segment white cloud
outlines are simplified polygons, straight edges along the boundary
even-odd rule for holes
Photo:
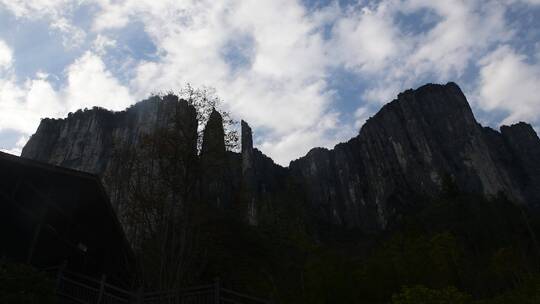
[[[215,1],[201,0],[163,0],[159,1],[149,0],[126,0],[122,1],[108,0],[95,0],[91,3],[96,3],[101,9],[95,17],[92,27],[93,31],[98,32],[106,30],[117,29],[125,27],[130,21],[142,19],[148,21],[150,21],[145,19],[151,16],[161,19],[168,19],[171,26],[180,22],[184,22],[190,19],[191,11],[195,7],[198,9],[215,5]],[[167,24],[162,25],[167,26]]]
[[[391,8],[393,3],[384,1],[374,9],[367,7],[347,13],[344,17],[338,19],[334,25],[332,31],[332,37],[327,46],[336,62],[333,64],[343,64],[346,68],[358,69],[362,72],[373,72],[382,70],[393,61],[398,54],[403,54],[407,47],[403,38],[400,34],[399,30],[393,22],[393,15],[394,11]]]
[[[13,13],[17,17],[24,17],[41,18],[48,15],[54,15],[58,16],[60,10],[64,9],[65,10],[70,6],[71,0],[0,0],[0,4]]]
[[[312,143],[317,142],[319,147],[332,147],[335,143],[336,138],[348,138],[358,131],[346,126],[340,126],[339,121],[338,113],[333,113],[322,117],[317,123],[307,128],[296,130],[275,138],[266,138],[262,143],[260,148],[270,155],[273,155],[273,160],[278,163],[286,165],[292,160],[304,155],[305,153],[299,154],[298,151],[308,151],[315,147]]]
[[[12,62],[12,51],[9,47],[4,41],[0,40],[0,72],[10,66]]]
[[[55,104],[56,97],[50,85],[43,79],[41,73],[37,79],[27,81],[21,85],[17,84],[13,71],[10,67],[12,62],[12,52],[5,42],[0,40],[0,73],[0,86],[0,131],[8,129],[18,131],[27,134],[34,132],[41,117],[49,116],[53,116],[59,107]]]
[[[504,18],[505,7],[497,2],[457,1],[449,0],[443,1],[413,0],[408,4],[410,9],[420,9],[425,8],[433,10],[442,18],[425,36],[421,38],[414,52],[407,63],[408,67],[415,70],[417,75],[431,70],[436,72],[441,78],[460,77],[468,66],[472,58],[479,55],[495,42],[505,41],[511,36],[511,32],[507,29]]]
[[[67,77],[67,84],[56,91],[48,80],[48,75],[39,71],[32,79],[28,79],[19,85],[15,76],[11,73],[0,80],[0,130],[15,130],[22,133],[26,136],[35,132],[41,119],[47,117],[56,118],[65,116],[68,112],[87,107],[98,106],[114,110],[121,110],[133,103],[134,99],[130,96],[129,91],[116,80],[106,68],[100,57],[88,51],[66,69]]]
[[[404,87],[400,81],[394,80],[393,78],[394,82],[386,80],[381,80],[381,83],[373,85],[373,86],[365,90],[362,96],[364,101],[376,104],[384,104],[396,98],[398,93],[403,90]]]
[[[0,79],[0,130],[9,129],[16,130],[25,134],[32,134],[36,130],[41,118],[46,117],[57,117],[62,114],[65,114],[56,94],[49,83],[45,80],[39,79],[29,80],[19,87],[14,78],[8,78],[6,79]]]
[[[540,65],[537,63],[533,65],[526,62],[526,56],[518,53],[507,44],[498,48],[480,61],[480,85],[478,91],[478,103],[486,111],[501,110],[508,114],[502,123],[507,124],[516,122],[521,120],[534,122],[540,120]]]
[[[120,84],[118,80],[106,69],[105,65],[99,56],[89,51],[67,68],[67,85],[63,93],[63,98],[66,102],[67,111],[74,111],[82,108],[96,106],[102,107],[113,110],[122,110],[134,102],[134,98],[130,94],[128,89]]]
[[[116,40],[113,39],[105,35],[99,34],[98,34],[93,43],[93,48],[96,53],[101,56],[105,54],[109,48],[115,48],[117,44]]]
[[[32,21],[41,20],[45,20],[49,22],[49,28],[53,31],[59,32],[62,36],[62,44],[67,49],[79,48],[85,40],[86,34],[82,29],[74,25],[73,20],[73,10],[85,1],[61,0],[0,0],[0,8],[4,8],[18,18],[24,18]]]
[[[86,38],[86,33],[81,29],[73,25],[70,20],[64,17],[57,17],[51,22],[50,27],[53,29],[58,31],[63,34],[62,37],[62,43],[65,48],[70,49],[75,48],[81,46],[84,42]]]

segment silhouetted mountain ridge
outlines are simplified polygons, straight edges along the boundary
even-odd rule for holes
[[[141,135],[163,127],[176,128],[182,133],[197,164],[189,171],[193,179],[198,180],[196,197],[220,208],[240,209],[247,222],[255,226],[273,218],[294,187],[299,206],[308,207],[310,220],[371,232],[384,230],[400,216],[401,209],[413,196],[436,197],[442,193],[444,180],[452,180],[460,191],[492,196],[502,193],[516,202],[530,206],[538,206],[540,199],[540,140],[530,125],[523,123],[502,127],[500,132],[481,126],[476,120],[464,94],[454,82],[445,85],[431,84],[401,93],[366,122],[357,136],[330,149],[314,148],[307,155],[291,162],[288,168],[280,167],[253,146],[251,130],[246,122],[242,122],[242,148],[240,153],[226,152],[223,140],[223,127],[219,113],[213,113],[204,134],[202,155],[196,155],[196,117],[194,108],[176,97],[154,98],[141,102],[125,111],[115,113],[96,109],[74,114],[60,120],[44,119],[23,150],[21,156],[98,174],[104,177],[114,176],[120,163],[113,156],[118,149],[137,149]],[[111,183],[104,180],[113,202],[119,205],[125,195]]]

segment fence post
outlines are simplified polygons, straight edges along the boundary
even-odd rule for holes
[[[58,270],[56,285],[56,293],[60,293],[61,281],[63,274],[63,273],[67,265],[67,261],[65,259],[62,264],[60,266]]]
[[[104,294],[105,289],[106,275],[104,274],[103,273],[102,278],[100,284],[99,294],[98,297],[97,304],[100,304]]]
[[[214,281],[214,303],[216,304],[220,304],[220,290],[221,286],[220,285],[220,281],[219,277],[216,277]]]

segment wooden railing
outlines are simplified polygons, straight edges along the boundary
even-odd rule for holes
[[[107,283],[107,277],[102,275],[101,279],[97,279],[66,270],[64,266],[43,269],[56,279],[56,293],[61,303],[92,304],[125,304],[129,303],[138,304],[271,304],[271,301],[244,294],[223,287],[219,279],[215,279],[214,283],[175,290],[150,292],[130,291]]]

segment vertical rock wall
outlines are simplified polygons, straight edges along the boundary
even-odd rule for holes
[[[540,206],[540,140],[530,125],[523,123],[501,128],[501,132],[479,126],[463,93],[455,83],[443,85],[426,85],[415,90],[408,90],[398,95],[397,99],[387,104],[362,127],[358,135],[347,142],[336,145],[333,149],[314,148],[305,156],[292,162],[288,169],[277,165],[253,146],[252,130],[246,122],[241,122],[242,146],[240,154],[226,151],[223,135],[223,122],[218,112],[213,112],[205,129],[201,155],[196,157],[196,126],[195,109],[185,102],[171,96],[143,101],[124,111],[115,113],[100,109],[76,112],[61,120],[44,119],[37,130],[23,150],[22,156],[102,175],[115,174],[113,152],[117,147],[132,149],[137,146],[142,134],[167,126],[180,129],[193,146],[194,157],[200,162],[200,172],[193,177],[199,181],[200,198],[222,209],[239,207],[240,201],[245,201],[244,215],[249,224],[258,225],[265,216],[272,215],[272,210],[291,181],[298,183],[305,201],[299,203],[309,205],[316,220],[346,227],[357,227],[367,231],[378,231],[387,227],[406,209],[415,195],[435,196],[440,194],[445,178],[450,177],[462,191],[491,196],[501,192],[521,203]]]

